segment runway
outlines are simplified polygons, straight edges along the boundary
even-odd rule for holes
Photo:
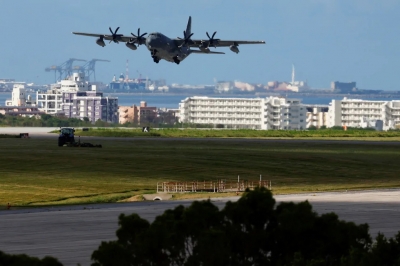
[[[130,214],[137,213],[143,218],[153,221],[157,215],[161,214],[166,210],[181,204],[188,206],[192,201],[165,201],[101,204],[18,210],[0,211],[0,250],[14,254],[25,253],[32,256],[42,257],[49,255],[56,257],[65,265],[90,265],[90,255],[98,247],[101,242],[116,239],[115,232],[118,227],[117,221],[120,213]],[[400,229],[400,190],[383,190],[377,191],[348,192],[288,195],[274,196],[278,203],[284,201],[291,201],[298,202],[308,199],[319,214],[333,211],[339,215],[340,219],[357,223],[369,223],[371,235],[375,236],[380,230],[388,237],[394,236]],[[228,200],[238,200],[235,198],[212,199],[214,204],[222,208]]]

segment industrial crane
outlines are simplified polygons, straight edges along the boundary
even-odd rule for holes
[[[90,77],[93,73],[94,79],[95,82],[96,80],[95,69],[95,65],[97,61],[106,62],[110,62],[109,60],[97,59],[92,59],[83,66],[87,79],[90,80]]]
[[[70,59],[58,66],[53,66],[46,68],[45,69],[46,72],[54,71],[55,75],[55,82],[57,82],[57,72],[59,73],[58,80],[60,80],[69,76],[72,75],[73,71],[73,69],[72,65],[74,61],[82,61],[86,62],[86,60],[73,58],[70,58]]]

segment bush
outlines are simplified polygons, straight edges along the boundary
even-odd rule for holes
[[[351,260],[352,252],[356,251],[363,256],[368,256],[372,241],[368,233],[368,224],[359,225],[349,222],[340,221],[335,213],[319,215],[312,210],[312,206],[308,202],[294,203],[281,203],[276,207],[271,192],[264,188],[258,188],[252,192],[248,191],[236,202],[228,202],[224,209],[220,210],[208,200],[194,203],[188,207],[179,206],[172,210],[168,210],[158,217],[151,224],[136,214],[128,215],[121,214],[119,218],[118,240],[103,243],[92,253],[93,266],[118,264],[118,260],[124,263],[120,265],[291,265],[295,261],[303,261],[302,265],[339,265],[346,259]]]
[[[11,266],[15,265],[16,266],[22,265],[20,266],[62,266],[62,265],[57,259],[48,256],[42,259],[39,259],[34,257],[30,257],[24,254],[18,255],[12,255],[6,254],[0,251],[0,265],[5,266],[9,265]]]

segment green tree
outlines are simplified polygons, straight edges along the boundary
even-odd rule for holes
[[[368,225],[357,225],[339,220],[337,215],[333,213],[324,214],[320,216],[312,210],[312,206],[308,202],[294,203],[281,203],[275,207],[275,201],[270,191],[264,188],[258,188],[253,191],[248,191],[236,202],[228,202],[223,210],[220,210],[209,201],[195,202],[189,207],[179,206],[172,210],[167,210],[150,224],[135,214],[127,216],[121,214],[119,222],[120,227],[117,232],[118,240],[102,243],[92,256],[94,261],[92,265],[101,266],[111,265],[116,261],[121,261],[121,265],[258,265],[350,265],[354,261],[366,259],[371,249],[371,241],[368,231]]]
[[[42,259],[39,259],[35,257],[31,257],[24,254],[18,255],[12,255],[4,253],[0,251],[0,265],[3,266],[62,266],[62,264],[56,259],[52,257],[47,256]]]

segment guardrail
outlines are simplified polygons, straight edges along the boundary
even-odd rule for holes
[[[198,192],[242,192],[248,189],[253,190],[257,187],[264,187],[270,190],[272,189],[272,180],[260,180],[256,181],[246,180],[219,180],[215,181],[202,181],[180,182],[157,182],[157,194],[162,192],[167,193],[175,193]]]

